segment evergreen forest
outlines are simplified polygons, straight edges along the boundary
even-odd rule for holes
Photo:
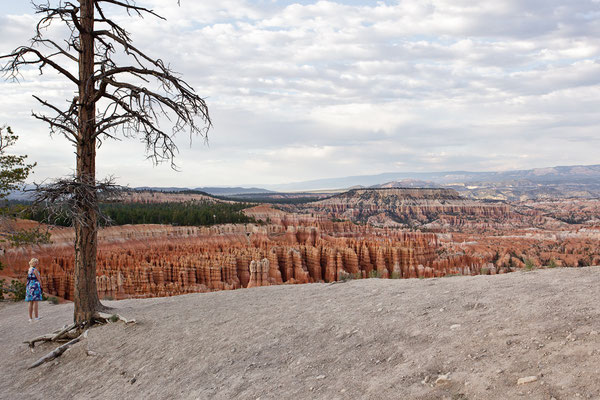
[[[162,224],[178,226],[205,226],[217,224],[236,223],[252,223],[256,220],[243,214],[242,210],[253,205],[248,203],[226,203],[193,201],[180,203],[100,203],[100,210],[103,215],[99,222],[103,225],[150,224]],[[61,226],[71,226],[71,219],[65,215],[52,216],[44,209],[22,204],[12,204],[12,210],[18,210],[18,217]]]

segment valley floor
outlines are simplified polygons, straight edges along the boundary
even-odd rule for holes
[[[92,329],[88,337],[56,360],[29,371],[26,367],[54,347],[49,345],[38,346],[33,354],[22,341],[54,330],[71,321],[73,304],[40,304],[41,321],[28,323],[25,303],[0,303],[0,397],[10,399],[52,398],[203,399],[544,399],[600,398],[600,266],[574,269],[557,268],[499,275],[400,280],[366,279],[333,284],[286,285],[139,300],[107,301],[114,311],[139,322],[133,326],[116,323]],[[535,376],[535,382],[517,385],[518,379]]]

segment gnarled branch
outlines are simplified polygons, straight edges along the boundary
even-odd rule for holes
[[[48,213],[46,218],[48,223],[54,223],[60,220],[66,220],[78,223],[86,226],[88,219],[86,215],[86,211],[91,209],[96,211],[96,213],[107,225],[111,222],[110,218],[100,211],[99,203],[103,201],[117,201],[122,195],[125,188],[121,186],[114,184],[114,179],[110,177],[103,181],[99,181],[89,185],[89,179],[73,177],[68,178],[59,179],[47,184],[35,184],[35,189],[33,189],[33,205],[44,209]]]
[[[172,160],[178,150],[172,136],[182,131],[189,131],[190,137],[197,135],[205,138],[212,124],[205,101],[160,59],[152,57],[133,45],[130,34],[105,13],[103,6],[108,5],[119,7],[126,10],[128,14],[142,17],[148,15],[164,19],[151,9],[137,5],[131,0],[94,0],[93,5],[97,13],[93,35],[95,46],[94,74],[88,78],[93,80],[92,96],[81,100],[75,99],[66,109],[35,96],[36,100],[53,111],[54,115],[34,112],[34,117],[48,123],[52,133],[62,132],[75,145],[80,125],[78,112],[80,108],[92,106],[96,108],[96,115],[94,139],[118,139],[119,132],[126,137],[140,135],[145,144],[148,157],[156,163],[169,160],[173,168],[177,168]],[[84,30],[80,20],[80,6],[66,0],[54,8],[48,4],[35,5],[36,13],[43,15],[36,27],[36,34],[32,39],[32,46],[23,46],[0,58],[8,60],[1,70],[10,77],[17,80],[23,67],[37,66],[41,73],[49,66],[78,87],[90,81],[83,82],[70,71],[76,69],[80,54],[80,37]],[[44,37],[44,33],[55,21],[66,24],[70,33],[64,44]],[[131,60],[130,65],[119,65],[113,57],[119,48]],[[173,123],[172,129],[168,132],[159,126],[162,118]],[[151,85],[153,80],[159,85]],[[149,85],[143,87],[140,82]]]

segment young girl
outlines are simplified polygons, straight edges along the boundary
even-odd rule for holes
[[[40,276],[38,270],[36,268],[39,262],[37,258],[32,258],[29,263],[30,267],[28,271],[27,279],[26,294],[25,301],[29,303],[29,322],[32,322],[33,314],[35,314],[35,320],[39,320],[38,311],[38,302],[42,300],[42,290]]]

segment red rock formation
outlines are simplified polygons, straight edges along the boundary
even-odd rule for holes
[[[286,283],[330,282],[337,279],[341,272],[368,276],[372,270],[385,277],[391,276],[391,272],[419,263],[426,265],[432,264],[437,240],[433,234],[410,233],[395,231],[384,231],[342,223],[330,225],[332,231],[323,231],[320,227],[271,225],[265,226],[246,225],[203,228],[168,227],[155,225],[114,227],[102,230],[98,256],[97,281],[100,298],[150,297]],[[62,229],[57,231],[55,243],[42,249],[8,250],[3,259],[15,276],[24,276],[29,258],[35,256],[39,258],[43,284],[48,293],[68,299],[73,297],[73,251],[69,244],[73,233]]]
[[[396,278],[437,277],[453,274],[469,275],[505,273],[529,265],[540,266],[544,265],[571,266],[600,264],[600,228],[589,221],[571,230],[548,231],[516,228],[506,233],[504,225],[484,233],[423,233],[353,224],[349,222],[333,222],[320,215],[289,214],[275,209],[272,218],[280,223],[265,225],[227,225],[208,227],[176,227],[156,225],[142,225],[105,228],[100,231],[97,275],[98,290],[101,298],[153,297],[287,283],[332,282],[342,274],[365,277],[374,276]],[[52,231],[52,244],[30,249],[7,249],[2,258],[5,277],[24,279],[30,258],[34,256],[40,259],[42,282],[47,293],[69,299],[73,298],[73,230],[58,227]],[[258,209],[264,216],[272,214],[270,206]],[[541,221],[535,211],[530,211],[535,221]]]
[[[424,225],[436,221],[436,226],[443,224],[458,226],[469,223],[473,220],[482,221],[492,220],[496,222],[508,218],[511,214],[510,206],[504,203],[479,201],[462,198],[457,192],[451,189],[415,189],[388,188],[384,189],[356,189],[322,200],[298,207],[306,212],[325,214],[330,217],[345,218],[355,221],[368,221],[371,225],[382,226],[399,226],[406,224],[415,226]]]
[[[270,284],[268,280],[269,269],[269,262],[266,258],[260,261],[252,260],[249,267],[250,271],[250,280],[248,286],[248,288],[260,286],[269,286]]]

